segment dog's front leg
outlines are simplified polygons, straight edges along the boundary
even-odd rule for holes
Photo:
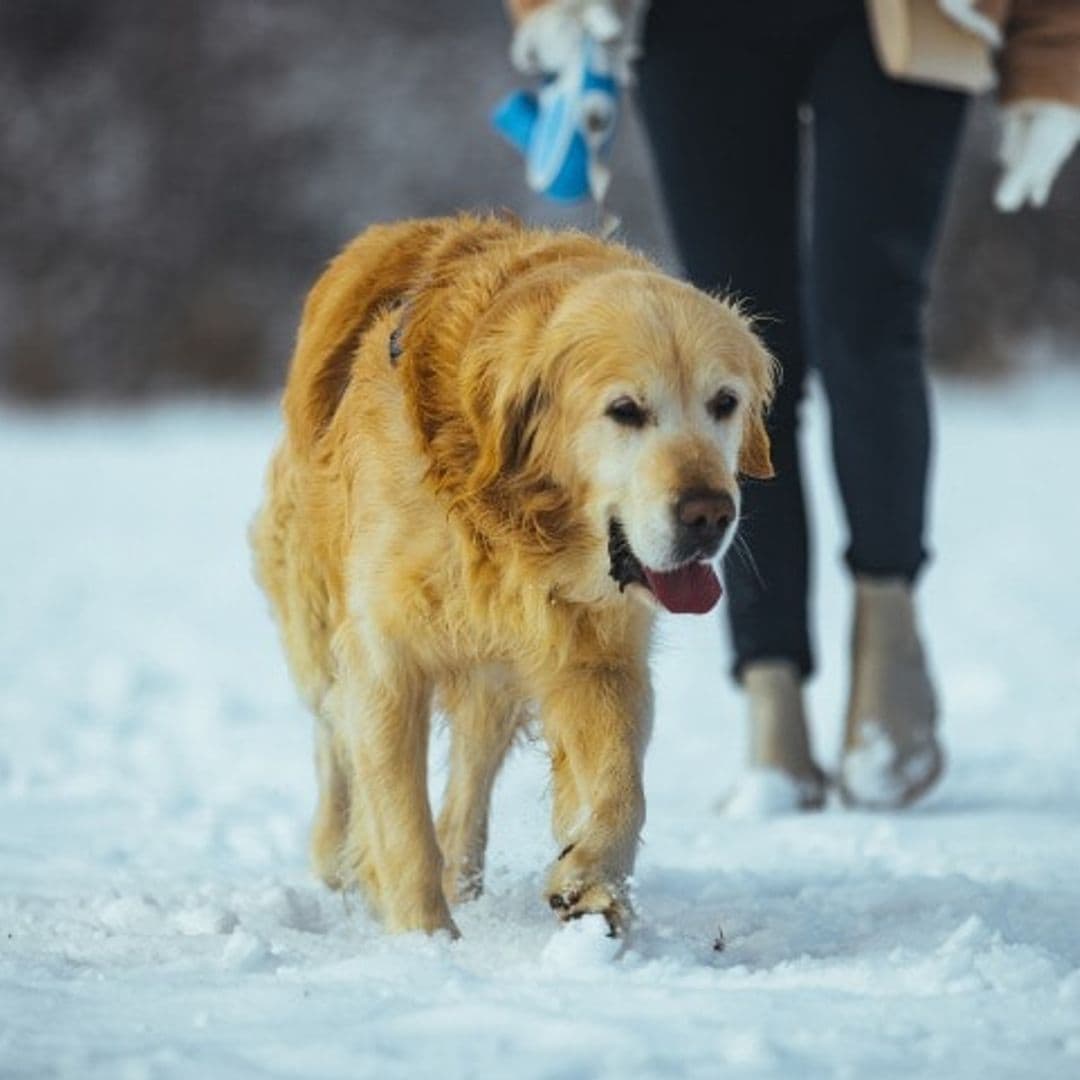
[[[627,888],[645,815],[642,776],[643,757],[652,719],[652,697],[645,672],[619,667],[595,667],[561,674],[542,697],[544,730],[551,750],[554,794],[553,827],[562,851],[549,874],[546,893],[550,906],[563,921],[594,912],[604,914],[614,935],[624,931],[632,915]]]
[[[444,929],[458,937],[442,888],[442,857],[438,846],[427,789],[427,761],[431,688],[419,673],[407,665],[381,657],[377,666],[354,657],[345,664],[343,698],[353,770],[352,801],[345,859],[354,858],[353,880],[363,887],[367,878],[374,906],[389,930],[399,932],[418,930],[429,932]]]

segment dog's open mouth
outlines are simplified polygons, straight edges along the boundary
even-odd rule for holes
[[[634,554],[621,523],[613,517],[609,524],[609,543],[610,575],[618,584],[621,591],[632,585],[638,585],[649,591],[664,608],[670,612],[702,614],[711,610],[722,596],[722,585],[713,567],[707,563],[690,561],[670,571],[654,570],[645,566]]]

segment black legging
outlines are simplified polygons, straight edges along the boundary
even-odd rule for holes
[[[808,354],[821,373],[829,405],[834,460],[849,531],[848,566],[860,575],[914,578],[925,558],[924,519],[930,435],[920,322],[931,251],[965,109],[962,94],[895,81],[882,74],[872,51],[862,0],[807,0],[777,4],[742,0],[653,0],[639,73],[639,98],[674,236],[687,273],[699,287],[736,292],[762,319],[758,327],[783,369],[783,379],[769,420],[776,479],[746,486],[742,538],[752,558],[735,548],[724,566],[737,673],[754,659],[791,659],[807,674],[813,667],[808,620],[808,541],[797,432]],[[801,220],[799,109],[812,110],[808,221]]]

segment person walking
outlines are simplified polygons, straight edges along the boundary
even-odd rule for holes
[[[799,411],[810,362],[818,369],[829,408],[832,454],[849,536],[845,559],[853,584],[851,676],[837,784],[845,804],[867,808],[895,808],[911,803],[933,787],[943,768],[937,700],[916,610],[915,586],[928,557],[925,516],[931,434],[921,321],[934,245],[971,89],[995,76],[1003,112],[1002,175],[994,197],[1001,210],[1042,205],[1080,135],[1080,1],[1062,0],[653,0],[636,35],[644,5],[626,0],[506,0],[516,25],[511,56],[521,70],[553,72],[572,61],[585,33],[606,38],[625,72],[636,59],[637,98],[678,252],[688,277],[699,287],[732,291],[747,300],[784,374],[768,420],[776,478],[745,486],[742,536],[749,558],[734,550],[724,566],[735,675],[746,692],[751,729],[749,768],[734,799],[768,809],[818,809],[826,799],[826,775],[811,753],[803,686],[816,665],[810,628],[810,538],[800,462]]]

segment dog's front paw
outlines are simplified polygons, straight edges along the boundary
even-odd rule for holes
[[[573,849],[567,849],[551,870],[546,891],[546,896],[550,907],[560,919],[565,922],[591,914],[602,914],[608,925],[610,937],[624,937],[633,918],[633,910],[628,897],[625,879],[618,880],[589,868]]]
[[[588,914],[601,914],[607,921],[610,937],[624,937],[632,920],[632,910],[623,890],[604,884],[593,884],[585,886],[547,894],[549,904],[558,917],[564,922],[582,917]]]

